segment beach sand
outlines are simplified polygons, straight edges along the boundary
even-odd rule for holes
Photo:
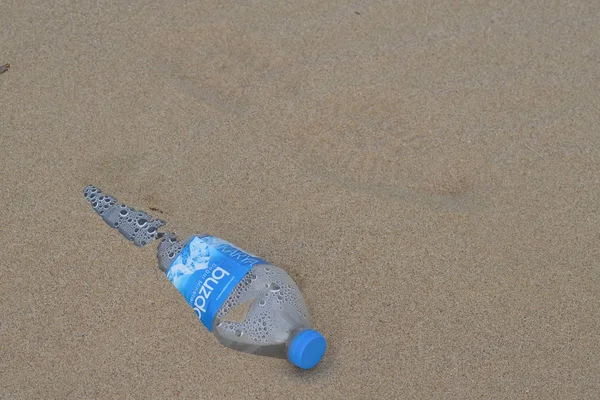
[[[0,12],[0,64],[11,63],[10,70],[0,75],[0,206],[2,262],[0,268],[0,399],[161,398],[249,399],[594,398],[600,391],[600,227],[600,3],[592,1],[519,2],[383,1],[175,1],[154,4],[135,2],[3,2]],[[302,373],[283,360],[246,355],[220,346],[157,267],[155,247],[137,248],[106,226],[84,199],[81,189],[90,183],[126,202],[164,220],[180,236],[207,231],[285,268],[300,286],[310,308],[312,324],[328,338],[327,355],[316,369]]]

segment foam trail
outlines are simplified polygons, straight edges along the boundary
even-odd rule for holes
[[[94,209],[110,227],[117,229],[127,239],[134,242],[137,247],[143,247],[157,239],[162,237],[164,233],[159,233],[157,229],[165,224],[165,221],[158,219],[154,219],[146,213],[135,209],[117,201],[117,199],[109,195],[105,194],[98,188],[92,185],[89,185],[84,188],[83,193]]]

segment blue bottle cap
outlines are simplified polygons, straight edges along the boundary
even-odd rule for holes
[[[288,358],[290,362],[302,369],[310,369],[316,366],[322,358],[326,349],[326,340],[320,333],[315,330],[310,329],[306,329],[297,334],[289,345],[288,352]]]

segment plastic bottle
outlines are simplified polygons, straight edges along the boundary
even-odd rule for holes
[[[122,235],[139,247],[145,246],[162,237],[157,254],[159,267],[184,297],[206,328],[214,334],[220,343],[230,348],[252,354],[288,359],[291,363],[303,369],[310,369],[316,366],[324,355],[326,346],[325,338],[310,326],[308,310],[301,294],[295,283],[284,270],[240,249],[224,240],[208,235],[194,235],[180,241],[173,233],[158,232],[158,228],[166,224],[163,220],[153,218],[145,212],[134,209],[101,192],[97,187],[89,185],[84,188],[84,195],[94,209],[108,225],[119,230]],[[237,307],[250,304],[243,320],[228,318]]]

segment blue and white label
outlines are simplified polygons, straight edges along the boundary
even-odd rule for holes
[[[229,296],[234,288],[255,265],[267,262],[246,252],[223,240],[212,236],[196,236],[186,245],[175,259],[165,274],[183,296],[209,331],[212,331],[212,323],[217,312]]]

